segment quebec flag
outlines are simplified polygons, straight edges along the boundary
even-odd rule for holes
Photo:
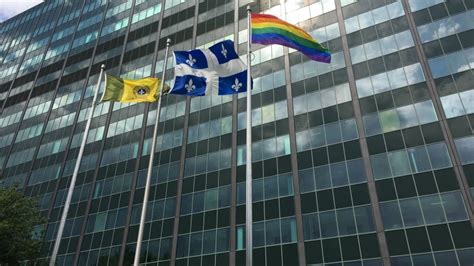
[[[207,49],[201,49],[185,51],[174,51],[176,63],[175,70],[175,82],[173,88],[169,93],[191,96],[201,96],[213,94],[225,95],[243,92],[247,91],[247,67],[237,54],[234,48],[234,43],[229,40],[225,40],[214,45]]]

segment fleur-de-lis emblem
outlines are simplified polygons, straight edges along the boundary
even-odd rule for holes
[[[192,79],[189,79],[188,83],[185,85],[185,88],[189,94],[194,88],[195,90],[195,85],[193,83]]]
[[[191,54],[189,54],[189,56],[187,60],[186,59],[186,63],[190,65],[191,67],[195,64],[193,63],[196,63],[196,59],[193,58]]]
[[[221,44],[221,48],[222,48],[221,52],[224,57],[227,58],[227,52],[228,52],[225,48],[223,44]]]
[[[237,78],[236,77],[234,84],[232,85],[232,89],[236,91],[237,93],[242,86],[243,86],[242,83],[241,84]]]

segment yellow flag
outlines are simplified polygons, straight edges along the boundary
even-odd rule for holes
[[[101,101],[133,102],[153,102],[157,100],[158,96],[158,89],[160,81],[156,78],[147,78],[136,80],[129,80],[123,79],[107,74],[106,75],[106,81],[105,90]]]

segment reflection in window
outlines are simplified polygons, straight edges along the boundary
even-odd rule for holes
[[[426,196],[424,197],[420,197],[420,201],[424,217],[427,224],[429,224],[442,223],[446,221],[445,215],[444,214],[440,197],[437,193],[433,195]]]
[[[430,158],[431,164],[433,169],[438,169],[442,168],[449,167],[451,166],[451,162],[450,157],[447,150],[446,144],[443,142],[441,143],[437,143],[429,145],[426,146]]]
[[[254,180],[252,189],[253,193],[253,202],[257,202],[263,200],[265,200],[292,195],[293,195],[293,180],[291,175],[287,174],[281,174],[283,175],[273,176],[267,177]]]
[[[403,8],[401,2],[397,1],[397,2],[371,10],[353,17],[345,19],[344,22],[346,28],[347,34],[384,22],[404,15]]]
[[[463,115],[465,114],[463,106],[459,97],[459,94],[453,94],[447,96],[441,97],[441,102],[447,118],[450,118],[458,116]]]
[[[315,213],[314,214],[304,215],[303,218],[303,226],[304,238],[305,240],[318,239],[320,238],[320,234],[319,223],[318,215],[319,214]]]
[[[412,199],[400,200],[400,208],[402,213],[404,224],[407,227],[421,225],[424,223],[419,203],[418,198],[410,198]]]
[[[338,231],[336,217],[334,209],[333,211],[322,212],[320,213],[319,214],[321,229],[321,236],[324,237],[330,237],[338,235]]]
[[[471,59],[474,52],[474,48],[469,48],[471,49],[467,49],[455,52],[449,54],[434,58],[428,60],[429,65],[434,78],[438,78],[452,74],[454,74],[474,68],[474,63]]]
[[[420,34],[420,40],[424,43],[438,39],[458,33],[460,33],[474,28],[474,26],[472,23],[472,16],[474,15],[474,11],[470,10],[456,15],[447,17],[418,27],[418,31]],[[412,2],[422,3],[426,0],[409,0]],[[427,2],[444,2],[444,0],[430,0]]]
[[[310,168],[299,171],[300,185],[300,189],[302,192],[306,192],[326,189],[330,187],[343,186],[350,184],[355,184],[367,181],[363,164],[362,159],[357,159],[348,161],[340,163],[336,163],[329,165],[325,165],[314,168]]]
[[[407,154],[405,150],[401,150],[401,151],[392,152],[388,154],[388,156],[390,163],[391,169],[394,177],[395,176],[400,176],[405,175],[411,173],[410,165]]]
[[[417,116],[420,122],[420,124],[424,124],[439,120],[438,119],[431,100],[428,101],[420,102],[415,104],[414,106],[416,111]]]
[[[455,144],[462,164],[464,165],[467,164],[474,163],[474,136],[458,139],[455,140]]]
[[[425,147],[426,146],[422,146],[418,147],[412,148],[407,149],[409,159],[411,167],[413,172],[422,172],[431,169],[430,163],[427,154]]]
[[[354,208],[354,213],[356,220],[357,229],[358,233],[372,232],[375,231],[375,226],[372,213],[372,208],[370,205],[360,206]]]
[[[339,235],[345,235],[354,234],[356,233],[356,229],[353,210],[352,208],[348,208],[344,209],[338,209],[337,212],[337,219],[339,231]]]
[[[382,73],[375,75],[356,80],[356,85],[359,99],[360,98],[396,89],[408,85],[415,84],[426,80],[425,79],[420,63],[415,64],[409,65],[404,67]]]
[[[383,153],[382,154],[372,155],[371,158],[372,170],[375,178],[377,179],[389,177],[392,175],[390,170],[390,166],[388,161],[387,154]]]
[[[367,136],[390,132],[392,131],[437,121],[437,117],[431,100],[423,102],[413,105],[405,106],[377,113],[368,114],[363,116],[364,125]]]
[[[379,115],[383,131],[386,132],[394,131],[395,130],[400,129],[400,121],[397,113],[396,110],[389,110],[381,112],[380,113]]]
[[[296,242],[296,225],[294,216],[288,218],[264,221],[253,224],[253,242],[255,247],[284,243],[291,243]]]
[[[303,131],[296,133],[297,145],[297,150],[300,151],[306,150],[312,148],[316,148],[327,145],[355,139],[358,137],[357,129],[356,124],[354,119],[349,119],[347,120],[339,121],[319,126]]]
[[[451,222],[453,221],[464,220],[468,218],[463,200],[459,191],[455,191],[457,192],[453,192],[442,194],[441,195],[442,202],[445,210],[447,219]]]
[[[412,12],[414,12],[428,7],[433,6],[437,4],[442,3],[445,1],[443,0],[409,0],[409,5]]]
[[[409,31],[404,31],[399,33],[389,36],[370,42],[357,46],[350,48],[350,53],[353,65],[355,64],[382,56],[383,55],[387,55],[398,51],[404,49],[414,46],[414,42],[412,37]]]

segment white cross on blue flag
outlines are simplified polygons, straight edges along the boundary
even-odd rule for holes
[[[207,49],[200,49],[185,51],[175,51],[174,54],[176,62],[175,71],[175,82],[173,88],[169,93],[191,96],[201,96],[213,94],[226,95],[243,92],[247,91],[247,67],[237,54],[234,48],[234,43],[229,40],[225,40],[214,45]]]

